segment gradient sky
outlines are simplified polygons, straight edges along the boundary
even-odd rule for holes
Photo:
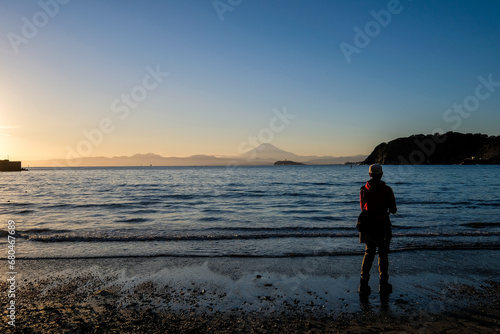
[[[367,154],[380,142],[417,133],[434,133],[436,129],[500,135],[500,1],[434,1],[262,0],[206,0],[124,1],[58,0],[24,1],[0,0],[0,157],[21,160],[64,158],[71,152],[84,156],[117,156],[151,152],[167,156],[188,156],[196,154],[235,155],[265,141],[300,155],[344,155]],[[340,46],[348,44],[357,51],[346,57]],[[282,120],[275,115],[283,111],[296,117]],[[455,105],[466,104],[469,110],[452,110]],[[156,80],[148,73],[159,70]]]

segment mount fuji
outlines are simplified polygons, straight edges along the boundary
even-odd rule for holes
[[[332,164],[343,164],[347,162],[357,162],[362,161],[367,156],[363,155],[360,155],[344,157],[322,156],[300,156],[290,152],[285,151],[269,143],[263,143],[257,147],[240,155],[240,158],[244,159],[249,162],[260,162],[270,164],[280,160],[289,160],[313,165]]]

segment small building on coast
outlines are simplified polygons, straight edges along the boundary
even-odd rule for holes
[[[21,165],[21,161],[10,161],[6,159],[7,160],[0,160],[0,172],[9,171],[21,171],[22,169]]]

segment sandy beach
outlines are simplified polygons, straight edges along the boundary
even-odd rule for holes
[[[498,261],[499,250],[475,251],[392,253],[394,292],[388,297],[379,296],[376,280],[372,280],[372,294],[364,301],[357,293],[359,256],[302,258],[136,258],[50,260],[19,260],[16,278],[16,310],[15,327],[8,324],[7,298],[2,297],[3,318],[0,327],[1,332],[14,333],[271,333],[367,333],[371,332],[422,333],[442,332],[497,333],[500,327],[500,282],[498,278],[498,266],[488,266],[488,261]],[[8,291],[8,283],[4,274],[1,285],[1,291]],[[440,259],[447,259],[439,265],[429,266]]]
[[[0,327],[3,333],[382,333],[499,333],[500,311],[497,299],[495,304],[486,305],[479,303],[470,308],[454,312],[437,313],[423,313],[407,316],[392,316],[388,314],[371,313],[350,315],[341,315],[332,317],[316,316],[311,312],[292,314],[263,315],[252,313],[237,313],[193,314],[186,312],[156,312],[149,309],[125,309],[115,305],[113,297],[105,297],[100,302],[85,305],[75,302],[71,295],[64,295],[70,288],[60,290],[60,295],[52,296],[58,302],[48,299],[41,305],[29,305],[18,315],[24,319],[13,330],[4,324]],[[489,291],[498,295],[498,285]],[[38,290],[29,293],[36,294]]]

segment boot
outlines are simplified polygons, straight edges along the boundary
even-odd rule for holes
[[[368,279],[363,279],[363,277],[360,281],[360,284],[358,289],[358,293],[362,295],[368,295],[371,293],[371,289],[369,285],[368,284]]]
[[[388,283],[388,276],[383,276],[385,277],[380,277],[380,281],[379,290],[380,293],[388,294],[392,293],[392,285]]]

